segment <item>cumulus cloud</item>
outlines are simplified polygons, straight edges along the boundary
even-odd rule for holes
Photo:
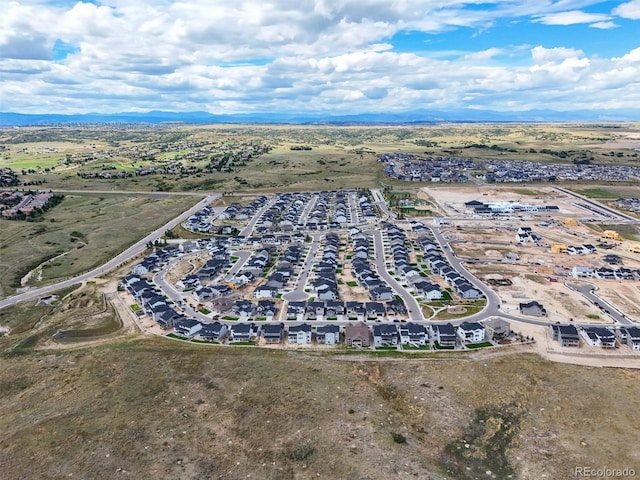
[[[629,2],[624,3],[613,9],[612,13],[621,17],[636,20],[640,19],[640,0],[633,0]]]
[[[504,53],[503,49],[494,47],[485,50],[471,53],[464,55],[464,60],[487,60]]]
[[[603,21],[599,22],[596,22],[592,24],[588,25],[592,28],[602,29],[605,30],[619,27],[619,25],[611,21]]]
[[[615,17],[633,18],[640,0],[623,3],[609,15],[583,12],[596,0],[564,0],[556,2],[532,2],[528,0],[497,0],[478,6],[476,0],[269,0],[104,0],[100,1],[0,0],[0,94],[4,108],[19,111],[109,111],[162,109],[179,111],[208,109],[215,112],[286,111],[354,112],[359,111],[390,111],[425,107],[450,108],[483,105],[486,109],[523,108],[541,101],[548,108],[577,103],[573,100],[603,103],[613,100],[621,84],[627,85],[627,99],[640,98],[637,76],[640,71],[640,52],[631,48],[627,54],[614,59],[588,56],[572,42],[552,49],[543,40],[539,46],[485,46],[474,52],[474,40],[505,20],[554,26],[581,24],[603,30],[616,27]],[[411,52],[396,50],[396,39],[399,32],[420,32],[434,41]],[[457,30],[470,38],[468,45],[440,43],[440,35]],[[73,45],[65,55],[54,55],[55,45]]]
[[[583,52],[577,49],[561,47],[551,48],[546,48],[542,46],[535,46],[531,51],[531,56],[535,64],[555,62],[582,56]]]

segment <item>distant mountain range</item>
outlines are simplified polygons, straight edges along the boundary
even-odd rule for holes
[[[484,110],[461,109],[448,111],[419,110],[399,113],[367,113],[347,115],[266,113],[234,114],[214,114],[206,112],[178,112],[152,111],[143,113],[129,112],[106,114],[95,113],[81,114],[25,114],[9,112],[0,112],[0,126],[7,127],[60,124],[151,124],[176,123],[197,124],[228,123],[232,124],[245,123],[326,124],[410,124],[453,122],[625,122],[640,121],[640,109],[633,109],[602,111],[579,110],[573,111],[534,110],[518,112],[503,112]]]

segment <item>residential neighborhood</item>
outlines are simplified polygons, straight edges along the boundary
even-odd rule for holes
[[[391,217],[381,218],[384,206],[376,192],[351,190],[261,195],[233,201],[223,208],[206,206],[184,221],[183,228],[206,236],[192,240],[174,240],[168,246],[155,249],[135,265],[121,283],[139,318],[149,318],[159,334],[226,345],[332,348],[342,345],[354,348],[403,350],[488,348],[537,340],[518,333],[511,322],[548,322],[550,338],[562,347],[639,348],[636,331],[597,325],[556,324],[548,306],[535,299],[519,302],[516,312],[502,311],[493,288],[511,287],[513,281],[491,279],[485,285],[469,272],[443,234],[443,228],[414,219],[400,222]],[[470,200],[463,203],[470,215],[561,214],[561,207],[550,204]],[[638,281],[640,268],[629,268],[619,263],[621,256],[610,253],[603,256],[603,267],[574,266],[566,277]],[[543,249],[549,247],[544,234],[525,224],[515,228],[510,244]],[[596,245],[587,242],[558,248],[554,245],[553,251],[577,257],[596,254]],[[596,300],[592,300],[605,314],[618,314]],[[509,253],[510,262],[518,263],[521,256]],[[438,320],[445,312],[453,316],[452,321]]]

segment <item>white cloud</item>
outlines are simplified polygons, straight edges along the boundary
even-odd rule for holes
[[[566,59],[579,57],[583,55],[582,51],[577,49],[561,47],[553,48],[546,48],[542,46],[537,46],[530,50],[533,61],[537,64],[555,62]]]
[[[494,47],[481,51],[470,53],[463,56],[463,59],[468,60],[487,60],[492,58],[495,56],[504,54],[504,49]]]
[[[495,45],[474,52],[475,40],[464,46],[440,43],[440,33],[459,28],[461,33],[479,38],[503,19],[519,21],[524,29],[532,17],[539,24],[566,25],[581,23],[603,30],[616,26],[611,15],[583,13],[595,0],[532,1],[528,0],[495,0],[490,8],[464,8],[475,0],[215,0],[105,0],[101,2],[29,0],[0,1],[0,96],[3,109],[22,111],[112,111],[158,109],[183,111],[208,109],[219,112],[266,111],[392,111],[425,107],[450,108],[478,105],[496,109],[524,109],[539,102],[548,108],[592,102],[613,102],[624,84],[628,101],[640,97],[640,87],[636,80],[640,71],[640,48],[616,59],[588,56],[569,38],[565,47],[550,48],[543,38],[537,47]],[[428,32],[433,42],[420,46],[420,54],[395,50],[393,36],[402,31]],[[53,46],[57,39],[75,48],[66,57],[53,59]],[[612,14],[630,18],[640,0],[635,0],[616,8]]]
[[[640,62],[640,47],[635,49],[634,49],[629,52],[622,57],[620,58],[614,58],[613,60],[617,62]]]
[[[574,10],[568,11],[552,13],[536,17],[536,22],[542,23],[546,25],[567,25],[602,22],[609,20],[610,16],[605,14],[593,13],[589,13],[578,10]]]
[[[619,27],[619,25],[611,21],[600,21],[602,22],[598,22],[588,25],[592,28],[602,29],[605,30]]]
[[[612,13],[621,17],[636,20],[640,19],[640,0],[634,0],[622,4],[613,9]]]

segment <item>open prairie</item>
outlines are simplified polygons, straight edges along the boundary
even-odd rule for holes
[[[54,280],[71,276],[102,264],[151,231],[183,212],[199,200],[198,196],[167,196],[132,194],[84,194],[67,194],[62,203],[46,213],[35,222],[0,220],[0,263],[3,273],[0,279],[0,297],[6,297],[22,286],[40,285]]]
[[[0,429],[0,462],[5,480],[25,478],[173,478],[277,479],[356,478],[508,479],[571,478],[576,466],[640,469],[636,427],[628,416],[640,407],[639,371],[574,366],[546,361],[531,353],[481,357],[431,355],[423,358],[373,359],[366,356],[330,355],[249,348],[186,345],[166,339],[128,337],[119,342],[86,349],[36,351],[23,347],[18,354],[5,354],[0,379]]]
[[[300,189],[322,190],[344,187],[375,187],[384,177],[377,156],[382,153],[399,152],[484,159],[490,158],[570,163],[576,159],[605,164],[635,164],[639,163],[640,127],[635,124],[439,124],[418,126],[240,125],[172,126],[34,127],[0,131],[0,166],[9,166],[21,173],[24,181],[45,181],[48,189],[81,188],[144,190],[185,190],[266,191]],[[192,172],[136,175],[135,169],[169,168],[177,162]],[[254,143],[269,145],[269,152],[243,159],[241,153],[246,146]],[[206,168],[226,156],[224,167]],[[108,173],[110,178],[84,178],[80,175],[95,175]],[[118,173],[131,175],[119,179]]]

